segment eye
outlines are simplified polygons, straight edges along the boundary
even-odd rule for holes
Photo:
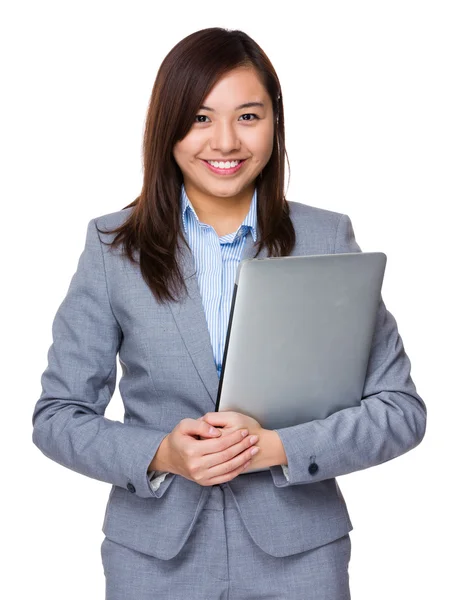
[[[198,114],[200,115],[196,115],[195,120],[196,123],[205,123],[209,121],[209,119],[207,115]]]
[[[258,115],[257,115],[253,113],[247,113],[243,115],[241,115],[240,119],[242,119],[246,121],[251,121],[259,119]]]

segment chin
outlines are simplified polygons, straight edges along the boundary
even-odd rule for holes
[[[235,196],[243,192],[247,189],[253,185],[253,182],[247,182],[244,184],[228,185],[208,186],[207,185],[205,189],[212,195],[218,197],[223,197],[227,198]]]
[[[243,189],[235,190],[219,190],[215,189],[210,192],[211,195],[217,197],[225,198],[229,198],[238,195],[242,190]]]

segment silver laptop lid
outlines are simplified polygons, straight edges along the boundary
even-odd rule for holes
[[[243,260],[239,265],[232,304],[217,401],[216,410],[231,410],[247,414],[258,420],[262,427],[269,429],[291,426],[315,419],[323,419],[338,410],[360,404],[386,261],[386,254],[375,252]]]

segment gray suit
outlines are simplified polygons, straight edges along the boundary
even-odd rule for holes
[[[111,236],[96,233],[96,223],[100,229],[119,225],[131,211],[127,209],[94,219],[89,222],[85,247],[67,293],[55,317],[48,366],[42,377],[43,392],[35,407],[33,440],[45,455],[75,471],[112,484],[103,527],[104,535],[125,547],[161,559],[172,559],[182,550],[212,489],[171,473],[154,493],[150,486],[146,470],[163,438],[185,417],[196,418],[215,409],[218,380],[209,335],[191,255],[187,250],[181,263],[190,296],[178,304],[158,304],[141,277],[140,268],[99,242]],[[242,475],[227,484],[246,529],[256,544],[267,554],[279,558],[315,548],[345,536],[352,528],[346,506],[335,477],[385,462],[417,446],[425,433],[426,411],[410,377],[410,365],[398,333],[395,320],[382,303],[379,308],[362,405],[338,412],[325,419],[278,430],[288,458],[289,482],[278,465],[269,470]],[[293,255],[359,252],[348,216],[295,203],[289,203],[297,237]],[[119,386],[125,408],[124,423],[108,420],[103,415],[115,388],[117,352],[123,372]],[[252,239],[248,236],[244,257],[253,257]],[[319,470],[307,468],[315,461]]]

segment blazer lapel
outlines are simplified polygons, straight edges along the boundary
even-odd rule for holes
[[[188,292],[187,296],[177,303],[170,302],[169,305],[179,331],[189,354],[198,373],[215,406],[217,394],[219,382],[207,323],[198,284],[195,266],[191,251],[182,243],[180,265]]]
[[[256,245],[253,240],[251,233],[249,232],[246,239],[245,247],[243,251],[242,260],[254,258],[255,254],[257,250]],[[266,257],[266,247],[258,254],[257,258],[262,258]],[[260,239],[259,229],[257,224],[257,239]]]
[[[177,303],[170,302],[169,305],[181,336],[196,369],[215,407],[216,405],[219,381],[213,353],[210,336],[198,284],[195,266],[191,251],[181,243],[180,264],[189,295]],[[243,258],[251,258],[255,255],[254,243],[250,232],[247,236],[243,253]],[[262,251],[258,257],[262,257],[265,253]]]

